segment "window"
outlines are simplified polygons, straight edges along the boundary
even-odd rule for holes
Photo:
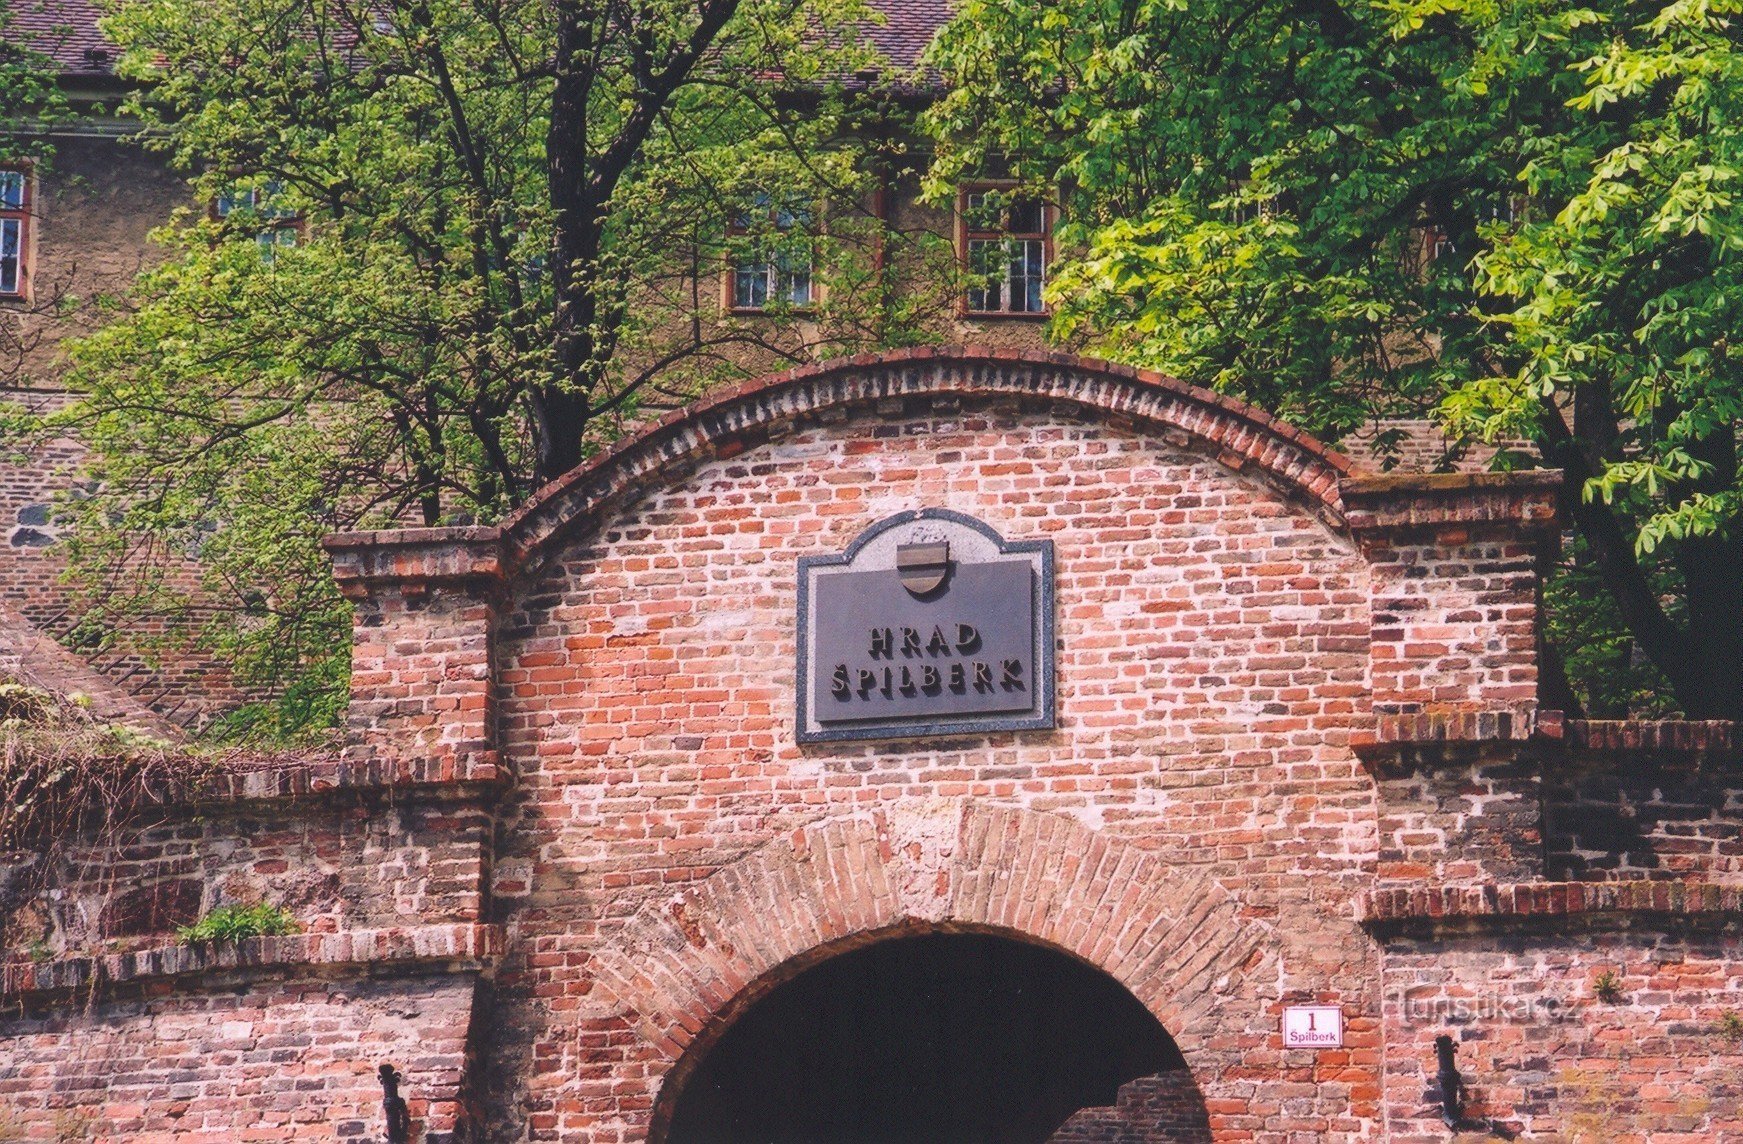
[[[29,253],[31,193],[31,178],[28,169],[0,169],[0,298],[23,298],[27,292],[29,276]]]
[[[977,315],[1038,315],[1046,313],[1042,295],[1050,252],[1048,207],[1039,200],[1020,196],[1007,189],[988,187],[963,190],[958,211],[962,253],[969,282],[963,305],[967,313]]]
[[[813,217],[809,208],[793,202],[780,202],[764,191],[754,195],[751,207],[733,217],[727,233],[731,236],[729,276],[726,291],[732,311],[760,311],[777,308],[808,308],[815,300],[812,235]]]
[[[264,262],[271,264],[279,248],[295,247],[302,228],[302,221],[295,211],[283,205],[283,185],[274,179],[257,185],[232,187],[220,193],[213,204],[212,215],[220,221],[235,220],[260,225],[255,237]]]

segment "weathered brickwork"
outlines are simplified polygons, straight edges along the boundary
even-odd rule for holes
[[[1411,765],[1386,767],[1375,776],[1380,845],[1375,875],[1384,883],[1440,885],[1520,881],[1543,875],[1542,772],[1534,755],[1484,745],[1475,759],[1460,758],[1466,751],[1455,751],[1452,758],[1414,760]]]
[[[33,1006],[6,1021],[6,1052],[0,1059],[0,1123],[22,1140],[100,1140],[150,1144],[231,1144],[246,1140],[321,1140],[347,1144],[377,1144],[382,1138],[377,1061],[393,1062],[404,1074],[424,1142],[450,1142],[460,1114],[467,1034],[473,1019],[475,988],[471,975],[402,978],[387,982],[296,975],[254,981],[231,974],[205,978],[201,988],[114,999],[90,1008],[77,997],[56,1005]]]
[[[1582,932],[1567,926],[1547,934],[1456,933],[1390,943],[1384,961],[1387,1067],[1386,1139],[1397,1144],[1427,1144],[1448,1139],[1435,1098],[1433,1036],[1449,1030],[1460,1042],[1458,1062],[1472,1096],[1464,1114],[1470,1129],[1506,1138],[1591,1144],[1706,1144],[1743,1137],[1743,1044],[1726,1023],[1743,1004],[1743,947],[1732,918],[1719,933]]]
[[[1545,830],[1547,837],[1546,873],[1553,879],[1743,877],[1743,773],[1734,766],[1673,757],[1644,758],[1636,754],[1619,761],[1600,759],[1571,764],[1546,775]]]
[[[157,938],[220,905],[272,902],[290,911],[305,930],[318,933],[480,919],[493,817],[471,800],[416,794],[395,798],[345,798],[306,808],[276,804],[233,808],[220,805],[197,817],[178,814],[129,829],[119,840],[73,850],[60,859],[52,902],[31,912],[28,938],[57,953],[96,948],[115,939]]]
[[[1059,1140],[1365,1141],[1446,1139],[1433,1092],[1434,1037],[1452,1035],[1471,1096],[1466,1128],[1537,1140],[1717,1140],[1743,1131],[1734,1081],[1742,996],[1731,728],[1581,724],[1536,709],[1536,568],[1555,538],[1553,480],[1537,476],[1374,477],[1259,411],[1142,373],[1039,354],[943,349],[802,370],[739,387],[658,425],[549,489],[501,527],[335,537],[336,574],[357,611],[352,741],[343,756],[290,763],[178,796],[118,862],[126,896],[100,893],[94,861],[63,880],[65,909],[115,918],[138,953],[67,949],[67,960],[9,968],[0,991],[27,1008],[0,1035],[29,1048],[32,1101],[45,1080],[81,1092],[77,1062],[57,1063],[34,1021],[62,1021],[69,1036],[231,1044],[183,1013],[254,1004],[288,980],[324,983],[265,1009],[274,1036],[315,1038],[299,1073],[219,1100],[214,1129],[261,1140],[379,1138],[384,1122],[363,1094],[380,1062],[403,1067],[428,1140],[533,1141],[664,1140],[685,1087],[734,1023],[808,968],[898,934],[969,932],[1040,944],[1110,977],[1159,1021],[1186,1066],[1072,1118]],[[1014,539],[1051,539],[1057,567],[1056,729],[800,747],[795,740],[796,562],[838,552],[878,520],[923,506],[952,508]],[[286,903],[311,932],[230,951],[177,952],[162,933],[169,914],[244,894]],[[1342,1048],[1284,1049],[1279,1020],[1292,1003],[1342,1007]],[[116,1124],[180,1098],[94,1095],[82,1099]],[[153,1093],[150,1064],[120,1055],[108,1089]],[[380,1014],[443,1045],[422,1073]],[[297,1082],[318,1093],[303,1124],[274,1119]],[[77,1013],[63,1006],[81,988],[109,999]],[[0,1051],[0,1087],[23,1074]]]
[[[1084,1109],[1072,1117],[1049,1138],[1049,1144],[1203,1144],[1210,1140],[1203,1099],[1189,1071],[1176,1070],[1136,1079],[1121,1088],[1115,1106]]]

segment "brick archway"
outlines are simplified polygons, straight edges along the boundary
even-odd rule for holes
[[[1213,1040],[1259,1027],[1279,976],[1271,927],[1243,916],[1239,901],[1216,880],[1062,816],[1008,806],[941,800],[815,822],[747,854],[677,895],[648,903],[593,955],[595,1012],[629,1025],[664,1064],[665,1079],[690,1048],[718,1036],[736,1016],[775,986],[833,955],[909,928],[997,932],[1050,946],[1102,970],[1125,986],[1168,1030],[1195,1073],[1215,1072]],[[654,1113],[654,1135],[671,1102],[664,1095]]]
[[[804,419],[832,416],[852,407],[880,407],[913,399],[1005,396],[1033,402],[1073,406],[1213,456],[1228,467],[1257,475],[1337,529],[1345,525],[1339,482],[1353,472],[1349,459],[1302,431],[1245,402],[1149,371],[1069,354],[962,346],[912,347],[831,361],[764,376],[714,393],[672,413],[549,484],[497,527],[456,530],[418,530],[370,535],[372,544],[391,538],[416,546],[438,535],[484,544],[469,571],[511,571],[536,565],[542,555],[561,547],[562,540],[645,490],[672,482],[679,474],[711,458],[733,456],[771,440]]]

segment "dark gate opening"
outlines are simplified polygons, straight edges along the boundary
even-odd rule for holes
[[[827,960],[779,986],[747,1010],[696,1063],[675,1101],[665,1144],[936,1141],[940,1144],[1026,1144],[1048,1140],[1075,1111],[1113,1105],[1123,1084],[1161,1072],[1175,1078],[1191,1129],[1180,1134],[1181,1109],[1170,1108],[1154,1129],[1111,1123],[1095,1137],[1129,1142],[1207,1140],[1202,1103],[1178,1050],[1157,1020],[1116,980],[1061,953],[1010,939],[982,934],[931,934],[895,938]]]

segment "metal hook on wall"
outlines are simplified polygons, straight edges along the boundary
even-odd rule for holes
[[[411,1122],[406,1102],[399,1094],[398,1088],[403,1076],[391,1065],[383,1063],[379,1068],[378,1073],[383,1092],[383,1110],[386,1122],[386,1144],[410,1144]]]
[[[1443,1119],[1448,1127],[1457,1130],[1461,1122],[1468,1094],[1462,1077],[1455,1064],[1456,1044],[1449,1035],[1443,1034],[1436,1037],[1434,1042],[1438,1065],[1436,1074]]]

